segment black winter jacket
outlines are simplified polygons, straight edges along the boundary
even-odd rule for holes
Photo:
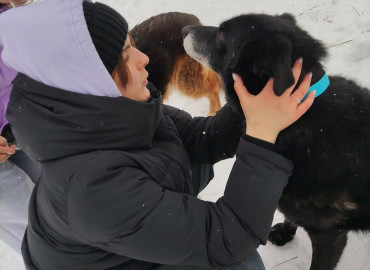
[[[42,176],[32,195],[29,211],[29,223],[23,243],[22,252],[28,269],[62,270],[103,269],[151,269],[157,264],[182,265],[193,265],[211,268],[217,268],[246,259],[260,244],[266,242],[278,200],[292,170],[291,162],[275,152],[240,139],[239,121],[230,108],[226,105],[213,117],[201,117],[191,118],[189,114],[169,106],[162,105],[158,92],[150,85],[152,96],[148,102],[138,102],[122,97],[115,98],[78,94],[47,86],[20,74],[15,80],[7,115],[19,144],[29,156],[40,161],[42,165]],[[191,195],[191,179],[190,162],[214,163],[234,155],[236,151],[236,159],[223,196],[216,203],[203,201]]]

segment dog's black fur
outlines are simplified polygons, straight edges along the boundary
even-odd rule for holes
[[[334,269],[346,244],[348,230],[370,230],[370,92],[352,81],[338,76],[330,76],[330,87],[321,95],[315,99],[313,106],[295,123],[280,133],[278,142],[287,157],[294,161],[295,169],[287,185],[279,202],[279,208],[286,218],[285,222],[274,227],[270,235],[270,240],[281,245],[291,240],[296,230],[296,226],[302,226],[308,233],[312,241],[313,251],[311,270],[330,270]],[[237,17],[224,22],[218,27],[187,27],[183,29],[185,49],[189,55],[218,72],[221,76],[228,101],[241,113],[239,101],[233,87],[232,72],[240,74],[248,90],[257,95],[270,77],[274,78],[274,91],[278,96],[294,83],[291,68],[296,59],[303,56],[303,67],[299,83],[307,72],[313,72],[312,84],[319,80],[325,72],[321,63],[327,53],[322,44],[297,26],[292,15],[271,16],[260,14],[251,14]]]

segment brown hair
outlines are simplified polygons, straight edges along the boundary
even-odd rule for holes
[[[121,53],[121,57],[119,57],[118,61],[112,72],[112,76],[115,73],[117,73],[119,80],[122,86],[126,87],[127,83],[131,80],[131,75],[128,66]],[[127,34],[128,38],[130,38],[131,46],[135,47],[135,43],[130,34]]]

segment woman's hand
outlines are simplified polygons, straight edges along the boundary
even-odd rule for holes
[[[260,93],[255,96],[249,93],[240,76],[233,74],[234,80],[234,87],[238,97],[247,122],[246,134],[272,143],[275,143],[277,137],[280,131],[289,126],[301,117],[310,107],[314,101],[315,91],[310,92],[306,99],[301,103],[298,101],[302,100],[309,88],[311,80],[312,73],[307,74],[292,96],[291,94],[300,75],[302,67],[302,59],[297,60],[292,69],[293,75],[295,79],[295,84],[286,90],[280,97],[276,96],[273,90],[273,78],[270,78],[266,85]]]
[[[11,155],[15,153],[15,149],[16,147],[15,145],[9,146],[8,145],[7,141],[4,137],[0,136],[0,163],[1,163],[7,160],[10,156]]]

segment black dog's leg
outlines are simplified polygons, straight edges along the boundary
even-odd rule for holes
[[[297,226],[293,224],[293,223],[286,219],[285,218],[284,223],[279,223],[273,226],[271,229],[269,237],[269,241],[276,245],[281,246],[285,245],[286,243],[291,241],[293,239],[297,229]]]
[[[347,241],[347,230],[333,230],[335,229],[327,231],[319,231],[307,230],[311,240],[312,244],[312,260],[310,270],[334,270],[339,260],[346,245]]]

